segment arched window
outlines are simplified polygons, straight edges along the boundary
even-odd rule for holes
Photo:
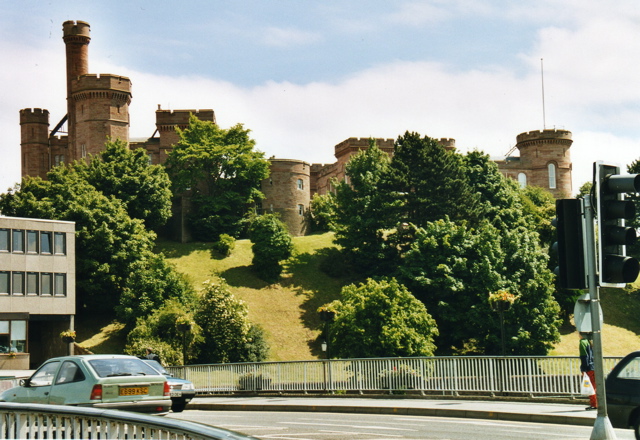
[[[548,175],[549,189],[556,189],[556,165],[553,163],[549,163],[548,166]]]
[[[525,173],[519,173],[518,176],[518,181],[520,188],[525,188],[527,184],[527,177]]]

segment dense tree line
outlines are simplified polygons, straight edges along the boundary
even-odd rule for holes
[[[391,159],[374,145],[353,157],[347,165],[348,182],[336,183],[336,194],[314,204],[333,214],[336,243],[340,245],[346,264],[366,276],[393,276],[426,306],[426,311],[437,323],[438,336],[433,336],[437,354],[498,354],[500,350],[499,314],[492,311],[489,301],[490,293],[504,290],[517,299],[504,315],[508,354],[545,354],[559,338],[560,309],[554,298],[554,278],[548,267],[548,245],[552,237],[551,222],[554,200],[538,189],[520,190],[516,183],[502,176],[494,162],[485,154],[475,151],[464,155],[446,149],[433,139],[408,132],[398,138],[394,155]],[[326,218],[328,214],[316,213],[317,218]]]

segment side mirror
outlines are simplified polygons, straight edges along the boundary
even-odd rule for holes
[[[28,379],[20,379],[19,384],[20,386],[25,387],[29,387],[30,385],[30,380]]]

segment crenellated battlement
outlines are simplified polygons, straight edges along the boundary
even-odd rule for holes
[[[20,124],[31,123],[39,123],[49,125],[49,111],[45,109],[37,108],[28,108],[26,109],[22,109],[19,111],[20,115]]]
[[[202,121],[208,121],[216,123],[215,114],[213,109],[192,109],[170,110],[163,110],[159,108],[156,111],[156,126],[163,126],[167,125],[176,126],[184,126],[188,125],[190,116],[192,114]]]
[[[74,94],[80,92],[92,90],[112,90],[127,93],[131,93],[131,80],[127,77],[118,75],[106,74],[86,74],[72,80],[72,90]]]
[[[69,20],[63,23],[63,38],[66,42],[68,38],[78,37],[82,39],[90,39],[90,26],[88,22],[78,20],[78,21]]]
[[[456,143],[455,138],[439,138],[438,143],[448,150],[452,150],[455,149]]]
[[[572,134],[569,130],[546,129],[544,130],[539,130],[526,132],[522,133],[517,136],[517,143],[525,142],[529,141],[546,140],[550,140],[554,139],[561,140],[572,140]]]
[[[352,137],[341,142],[335,146],[335,157],[337,158],[344,155],[350,151],[367,149],[369,146],[370,138],[358,138]],[[378,147],[382,150],[394,150],[395,139],[376,138],[375,141]]]

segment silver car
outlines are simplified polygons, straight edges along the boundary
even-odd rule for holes
[[[0,401],[23,403],[37,403],[82,406],[152,413],[167,413],[171,407],[170,388],[165,376],[159,373],[137,357],[122,355],[81,355],[53,358],[48,360],[29,378],[21,381],[20,386],[9,389],[0,394]]]

